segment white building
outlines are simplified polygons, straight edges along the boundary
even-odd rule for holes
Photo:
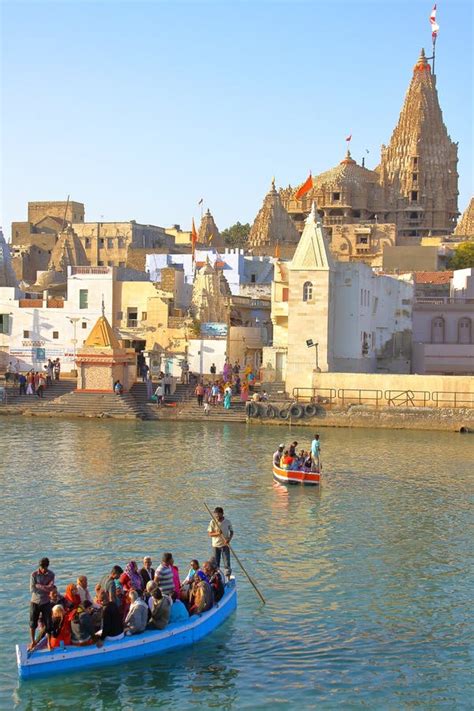
[[[59,357],[64,371],[74,368],[75,353],[83,344],[100,315],[104,314],[110,323],[114,323],[121,295],[117,282],[121,280],[137,280],[141,278],[129,271],[110,267],[68,267],[67,297],[63,299],[50,297],[47,291],[35,298],[28,298],[18,287],[0,286],[0,351],[3,363],[18,360],[21,370],[42,368],[47,360]]]
[[[294,387],[313,387],[313,373],[320,371],[355,372],[376,372],[380,371],[409,372],[412,317],[413,284],[401,282],[392,277],[376,275],[368,265],[361,263],[335,262],[332,258],[315,205],[307,219],[303,233],[291,262],[277,264],[272,289],[272,321],[274,325],[273,347],[264,349],[263,362],[267,379],[286,380],[286,390],[291,392]]]

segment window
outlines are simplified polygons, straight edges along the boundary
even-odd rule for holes
[[[471,344],[471,319],[468,317],[461,317],[458,322],[458,344]]]
[[[123,248],[125,246],[125,242],[124,238],[120,237],[118,239],[118,246],[119,248]]]
[[[107,241],[107,247],[108,249],[112,249],[114,247],[113,240],[112,238],[108,238]]]
[[[436,317],[432,319],[431,338],[431,343],[444,343],[445,339],[445,325],[443,317]]]
[[[415,168],[418,164],[418,159],[417,157],[413,157],[413,165]]]
[[[24,330],[23,333],[23,338],[28,339],[30,336],[30,331],[28,330]]]
[[[131,307],[127,309],[127,326],[133,328],[138,326],[138,311],[136,307]]]
[[[147,312],[142,312],[141,315],[141,319],[142,321],[146,321],[147,319]]]
[[[81,324],[81,326],[84,330],[85,329],[87,328],[87,324],[84,320]]]
[[[256,274],[252,274],[251,273],[250,278],[251,283],[256,283]]]
[[[416,212],[410,212],[409,215],[410,219],[417,219],[418,217],[418,213]]]
[[[282,301],[284,302],[288,302],[289,294],[289,288],[287,287],[283,287],[282,290]]]
[[[102,260],[98,260],[98,266],[104,266],[104,261]]]
[[[313,287],[312,283],[308,281],[304,283],[303,288],[303,301],[308,301],[312,300],[313,292]]]
[[[9,332],[9,314],[0,314],[0,333],[3,334],[8,334]]]
[[[112,260],[108,260],[107,263],[108,266],[112,267],[114,266],[114,262]]]
[[[53,331],[52,334],[52,338],[55,339],[59,339],[59,332],[57,331]]]
[[[412,177],[413,182],[417,182],[418,178],[418,173],[414,173],[413,172]]]
[[[85,240],[85,247],[88,248],[91,246],[91,239],[88,237],[86,237]]]
[[[340,192],[334,192],[332,195],[333,202],[334,201],[340,201]]]
[[[413,202],[417,202],[418,200],[418,191],[411,191],[411,201]]]
[[[362,288],[361,290],[360,293],[360,304],[362,307],[363,303],[363,296],[364,292]]]
[[[358,234],[356,240],[357,240],[357,244],[361,244],[366,245],[368,244],[368,235],[364,235]]]
[[[88,290],[86,289],[80,289],[79,292],[79,308],[82,309],[87,309],[88,307]]]
[[[374,297],[373,304],[372,314],[376,314],[378,305],[378,297]]]
[[[124,261],[119,261],[118,266],[123,268],[124,267],[126,266],[126,262]]]
[[[102,247],[103,247],[105,242],[104,238],[99,238],[99,246]]]

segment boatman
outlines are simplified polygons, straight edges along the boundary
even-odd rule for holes
[[[217,567],[220,567],[221,556],[223,560],[225,574],[228,580],[231,576],[230,553],[229,543],[232,539],[234,534],[231,522],[224,516],[224,511],[222,507],[216,507],[213,512],[214,516],[210,522],[208,528],[208,534],[212,541],[213,555],[216,561]]]
[[[45,630],[49,632],[51,624],[51,608],[49,595],[54,586],[55,575],[53,571],[49,569],[49,559],[45,557],[40,560],[38,569],[31,574],[30,581],[31,602],[30,603],[30,629],[31,641],[28,649],[33,650],[39,640],[34,639],[40,616],[41,616]]]
[[[317,467],[318,472],[320,468],[320,441],[319,434],[315,434],[311,444],[311,453],[313,462],[313,466]]]

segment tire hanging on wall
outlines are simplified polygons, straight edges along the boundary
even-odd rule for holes
[[[299,405],[292,405],[289,411],[290,416],[293,418],[297,419],[302,417],[304,413],[303,407]]]
[[[306,417],[311,417],[315,416],[317,412],[317,408],[314,404],[309,404],[305,406],[304,413]]]
[[[282,419],[288,419],[290,414],[290,410],[287,408],[285,408],[281,410],[280,409],[279,416]]]
[[[266,408],[265,413],[265,417],[271,419],[275,418],[276,417],[278,413],[276,409],[272,405],[268,405]]]

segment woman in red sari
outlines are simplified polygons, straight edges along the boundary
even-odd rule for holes
[[[65,594],[66,604],[68,610],[72,610],[78,607],[81,603],[81,599],[78,593],[76,584],[72,583],[67,585]]]

